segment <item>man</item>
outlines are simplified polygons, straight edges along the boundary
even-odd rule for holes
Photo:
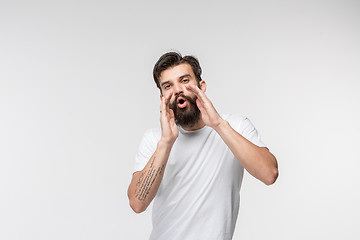
[[[156,195],[153,207],[153,228],[150,240],[231,240],[233,235],[239,208],[239,194],[244,168],[253,176],[268,185],[273,184],[277,178],[278,174],[276,158],[272,155],[262,142],[256,130],[249,120],[239,115],[218,114],[210,100],[205,96],[206,86],[205,81],[201,79],[202,70],[197,59],[191,56],[182,57],[179,53],[169,52],[160,57],[154,68],[153,75],[160,92],[161,105],[160,110],[160,120],[161,128],[148,130],[142,139],[137,156],[133,176],[128,191],[128,195],[131,208],[137,213],[144,212]]]

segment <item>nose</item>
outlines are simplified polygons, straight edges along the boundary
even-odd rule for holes
[[[172,93],[176,96],[180,94],[180,93],[184,93],[184,89],[183,88],[180,84],[175,84],[173,87],[174,93]]]

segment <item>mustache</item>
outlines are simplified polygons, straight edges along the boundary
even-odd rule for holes
[[[178,98],[181,97],[185,99],[187,101],[194,104],[195,102],[196,104],[196,102],[197,97],[196,96],[193,98],[192,98],[181,93],[177,95],[174,100],[170,105],[175,106],[176,106]]]
[[[193,126],[198,122],[201,117],[201,114],[199,109],[196,103],[197,97],[196,95],[192,96],[187,96],[181,93],[179,93],[179,94],[175,96],[175,100],[171,103],[169,105],[170,109],[174,110],[175,122],[177,125],[186,126],[192,127]],[[181,97],[185,99],[188,103],[188,105],[183,109],[179,108],[177,104],[177,101],[179,97]]]

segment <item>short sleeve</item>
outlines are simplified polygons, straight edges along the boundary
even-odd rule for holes
[[[254,144],[260,147],[266,147],[266,146],[262,141],[260,135],[254,126],[248,118],[240,115],[229,115],[227,114],[223,116],[226,118],[226,119],[234,129],[236,131],[248,140]]]
[[[140,143],[138,151],[135,158],[135,163],[133,171],[134,174],[134,172],[143,170],[149,160],[153,154],[155,152],[157,143],[156,139],[154,135],[154,131],[155,130],[151,129],[145,132]]]
[[[248,140],[254,144],[260,147],[266,147],[266,146],[262,141],[260,135],[257,130],[248,118],[244,117],[246,118],[242,121],[241,122],[239,128],[239,133]]]

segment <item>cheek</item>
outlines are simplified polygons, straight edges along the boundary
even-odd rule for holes
[[[185,89],[184,90],[183,92],[185,96],[193,97],[193,93],[192,92]]]
[[[170,103],[173,103],[174,102],[176,98],[174,94],[170,99]]]
[[[193,99],[195,99],[196,95],[194,93],[187,91],[188,92],[184,92],[185,96],[189,97]]]

